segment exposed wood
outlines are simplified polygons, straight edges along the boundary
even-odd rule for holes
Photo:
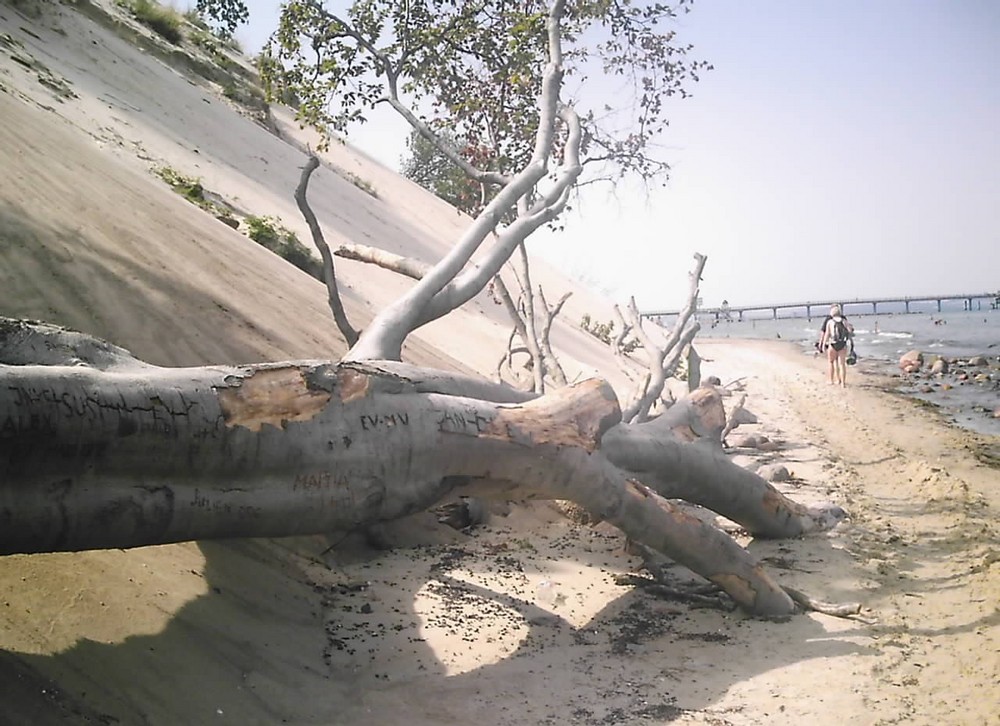
[[[410,278],[419,281],[431,267],[418,259],[404,257],[378,248],[352,243],[341,243],[334,249],[333,254],[338,257],[376,265],[382,268]]]

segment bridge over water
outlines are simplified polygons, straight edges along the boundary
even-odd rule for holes
[[[850,300],[811,301],[787,303],[774,303],[751,305],[731,305],[725,302],[719,307],[698,307],[697,311],[699,315],[713,315],[716,320],[734,320],[743,321],[745,313],[770,311],[774,320],[779,317],[779,311],[790,311],[803,314],[789,314],[781,317],[801,317],[812,318],[814,309],[824,316],[833,304],[839,304],[844,308],[845,314],[858,315],[879,315],[879,306],[902,305],[906,314],[911,312],[911,303],[936,303],[937,311],[942,312],[942,303],[946,301],[962,301],[964,310],[982,310],[984,302],[988,309],[1000,310],[1000,292],[986,292],[937,295],[871,298],[858,298]],[[640,313],[641,317],[651,319],[668,317],[680,315],[678,310],[647,310]]]

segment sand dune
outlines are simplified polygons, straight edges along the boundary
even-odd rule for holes
[[[364,724],[603,724],[1000,723],[1000,562],[996,542],[997,474],[975,461],[971,448],[983,442],[882,391],[880,381],[860,370],[846,393],[823,386],[822,365],[778,344],[701,343],[706,375],[743,378],[762,433],[778,443],[776,451],[735,453],[748,466],[777,459],[794,471],[785,489],[804,502],[833,500],[850,510],[851,519],[830,533],[797,541],[745,543],[783,582],[828,600],[861,600],[863,621],[804,614],[781,624],[656,598],[613,582],[639,565],[614,529],[573,525],[547,505],[516,505],[468,535],[441,528],[430,514],[384,533],[399,548],[375,553],[357,541],[328,538],[193,543],[128,550],[0,558],[0,724]],[[0,120],[0,314],[57,321],[108,339],[155,363],[174,365],[339,356],[346,349],[331,323],[322,285],[173,193],[148,170],[162,164],[202,178],[204,186],[245,211],[276,216],[308,240],[291,198],[308,135],[277,113],[284,140],[236,112],[215,85],[142,51],[103,25],[60,5],[32,19],[3,4]],[[450,207],[347,146],[335,146],[315,179],[310,198],[329,235],[434,261],[461,230],[464,219]],[[490,375],[509,331],[501,309],[483,295],[467,308],[416,333],[404,352],[410,362]],[[611,305],[538,261],[532,273],[552,298],[574,291],[554,339],[573,376],[599,371],[627,391],[608,350],[576,327],[582,313],[609,320]],[[361,323],[410,283],[364,265],[342,262],[348,310]],[[24,63],[29,57],[66,83],[74,97],[38,83],[41,71]],[[352,174],[376,190],[374,197],[350,181]]]

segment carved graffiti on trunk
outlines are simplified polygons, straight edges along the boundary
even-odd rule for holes
[[[390,430],[397,427],[409,425],[409,413],[397,412],[396,413],[376,414],[364,414],[360,415],[360,422],[362,430],[366,431],[385,430]]]
[[[441,417],[437,420],[438,430],[444,433],[453,433],[472,436],[478,436],[489,429],[494,420],[492,416],[484,416],[473,407],[468,407],[463,411],[452,410],[435,412]]]

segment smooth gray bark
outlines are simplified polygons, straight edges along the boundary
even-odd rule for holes
[[[482,290],[508,260],[518,246],[540,226],[556,218],[563,210],[582,170],[579,152],[583,141],[580,119],[571,107],[560,102],[563,68],[561,25],[564,3],[558,0],[550,8],[547,20],[548,56],[538,105],[539,117],[532,157],[524,167],[504,181],[503,186],[444,257],[431,267],[416,285],[375,317],[346,356],[347,360],[399,359],[403,342],[409,333],[463,305]],[[551,185],[543,194],[538,192],[537,185],[549,174],[556,137],[557,121],[564,125],[566,134],[558,167]],[[518,210],[517,218],[503,229],[498,228],[505,214],[527,198],[533,198],[531,206]],[[470,264],[473,256],[494,233],[496,243],[478,264]]]
[[[349,347],[357,342],[359,334],[349,321],[340,294],[332,254],[323,234],[319,223],[308,202],[307,193],[310,177],[320,164],[319,160],[314,154],[310,154],[301,175],[299,184],[295,191],[295,200],[309,228],[314,243],[321,256],[324,282],[328,292],[328,303],[337,326]]]
[[[756,474],[735,464],[723,454],[721,438],[727,424],[720,391],[714,386],[702,386],[654,420],[639,424],[616,426],[603,437],[601,451],[612,463],[630,473],[662,496],[673,499],[681,499],[706,507],[742,525],[754,536],[773,538],[794,537],[831,528],[845,516],[845,512],[834,504],[809,508],[786,497],[767,481]]]
[[[447,492],[473,481],[490,482],[498,493],[513,485],[534,497],[572,500],[621,529],[632,539],[664,553],[720,585],[749,612],[772,615],[792,612],[792,601],[729,536],[681,512],[605,455],[602,441],[621,419],[614,393],[603,381],[591,380],[525,403],[496,403],[488,398],[521,400],[526,394],[494,384],[443,374],[436,378],[421,369],[393,362],[355,363],[307,362],[172,369],[144,365],[120,349],[53,327],[5,322],[0,326],[0,515],[0,553],[116,548],[203,538],[279,536],[349,529],[393,519],[431,506]]]

